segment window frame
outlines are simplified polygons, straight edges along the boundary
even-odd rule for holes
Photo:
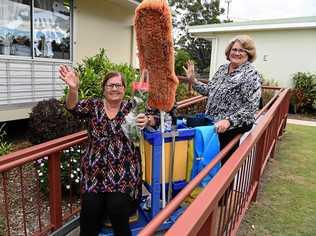
[[[30,38],[31,42],[31,55],[29,56],[24,56],[8,55],[0,54],[0,59],[13,59],[30,60],[34,61],[34,60],[46,62],[48,61],[61,62],[72,62],[74,53],[73,51],[74,47],[73,43],[74,35],[73,37],[74,32],[73,31],[74,27],[73,26],[74,22],[73,18],[74,14],[74,1],[76,0],[70,0],[70,44],[69,51],[70,49],[69,55],[69,59],[51,58],[37,57],[35,56],[34,47],[34,0],[31,0],[30,3],[30,30],[31,34]]]

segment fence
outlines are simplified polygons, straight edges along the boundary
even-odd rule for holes
[[[67,158],[65,166],[62,165],[61,158],[66,153],[76,150],[82,150],[77,145],[83,145],[87,138],[86,132],[81,132],[31,147],[0,157],[0,172],[1,176],[0,197],[1,202],[0,215],[5,217],[3,218],[5,235],[44,235],[57,229],[60,227],[79,211],[79,198],[75,191],[72,181],[72,168],[74,159]],[[66,188],[62,188],[61,181],[63,169],[66,173],[66,183],[68,181]],[[35,167],[38,166],[47,165],[47,173]],[[47,186],[44,185],[46,181],[44,177],[48,178]]]
[[[275,147],[278,139],[285,128],[290,97],[290,93],[289,89],[280,89],[257,115],[257,122],[256,126],[229,159],[212,180],[189,206],[180,217],[164,235],[236,235],[239,226],[251,201],[255,201],[257,196],[260,180],[269,158],[273,158]],[[180,205],[193,191],[210,170],[223,158],[239,139],[241,137],[235,137],[213,160],[213,161],[196,176],[141,232],[139,235],[153,235],[159,227]]]
[[[0,229],[2,221],[2,227],[6,235],[45,235],[58,229],[78,214],[80,197],[73,182],[74,160],[65,158],[66,153],[82,149],[87,137],[86,131],[74,134],[5,155],[0,158],[0,200],[1,204],[0,211]],[[289,89],[282,89],[277,92],[261,111],[258,115],[259,121],[256,127],[222,168],[215,177],[189,206],[183,214],[167,232],[166,235],[235,235],[239,225],[251,201],[256,199],[260,178],[269,158],[273,157],[276,142],[285,127],[289,100]],[[240,140],[237,136],[226,148],[167,205],[143,230],[140,235],[152,235],[164,220],[168,218],[194,189],[207,173],[211,169],[220,161],[234,144]],[[179,108],[206,99],[200,96],[177,103]],[[47,173],[39,172],[35,165],[43,165],[47,165]],[[43,186],[43,175],[48,177],[47,186]],[[68,185],[62,187],[61,178],[68,180]]]

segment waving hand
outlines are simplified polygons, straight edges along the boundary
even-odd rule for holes
[[[183,66],[183,68],[186,74],[186,76],[192,84],[193,83],[197,81],[197,80],[195,76],[195,70],[193,61],[189,60],[188,62],[187,60],[186,66],[188,67]]]
[[[68,85],[69,89],[66,99],[66,105],[68,109],[71,109],[75,107],[78,102],[78,96],[79,82],[80,84],[79,79],[75,72],[68,66],[66,65],[61,65],[59,68],[59,77]]]
[[[59,75],[62,80],[69,86],[69,90],[70,89],[78,90],[79,86],[79,79],[75,72],[68,66],[66,65],[61,65],[59,68]]]

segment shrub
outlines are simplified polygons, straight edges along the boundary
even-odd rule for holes
[[[207,100],[204,100],[200,102],[189,106],[184,108],[183,108],[177,110],[177,114],[178,116],[193,115],[200,113],[204,113],[205,112]]]
[[[30,133],[29,138],[32,144],[37,144],[41,143],[73,133],[77,132],[83,129],[83,124],[78,120],[68,113],[61,102],[53,98],[54,99],[45,100],[38,103],[32,110],[30,114],[29,123]]]
[[[76,119],[70,114],[66,110],[61,102],[55,99],[48,100],[39,102],[32,110],[29,121],[30,134],[29,138],[32,144],[38,144],[73,133],[74,133],[83,129],[83,123]],[[78,172],[80,156],[81,150],[80,147],[76,147],[69,150],[64,150],[61,156],[61,170],[62,190],[68,190],[70,185],[74,185],[75,189],[79,190],[79,170]],[[45,157],[36,161],[35,164],[40,181],[40,187],[43,193],[48,193],[47,184],[48,186],[48,164],[47,157]],[[67,181],[69,174],[72,181]],[[71,166],[69,163],[74,163],[70,168],[66,168]]]
[[[293,90],[293,97],[291,100],[292,105],[297,109],[294,109],[298,112],[308,112],[313,111],[316,107],[315,108],[316,102],[316,76],[315,74],[299,72],[293,76],[294,89]]]
[[[79,99],[91,97],[100,97],[102,96],[100,87],[104,76],[107,73],[111,70],[111,63],[108,58],[105,54],[105,50],[101,49],[99,53],[94,56],[85,58],[84,60],[75,67],[76,72],[77,72],[80,78]],[[64,93],[67,94],[67,86]]]
[[[101,85],[104,77],[108,72],[112,71],[116,71],[120,72],[124,75],[126,82],[126,92],[125,96],[130,98],[131,94],[131,82],[139,79],[139,75],[135,69],[131,66],[127,64],[116,64],[111,62],[106,55],[104,49],[100,49],[99,53],[94,56],[85,58],[84,60],[75,67],[75,69],[79,76],[80,80],[79,99],[92,98],[102,98],[102,92]],[[65,88],[65,95],[67,94],[68,88]]]
[[[206,104],[206,100],[203,101],[196,104],[191,105],[187,107],[179,109],[177,109],[177,114],[178,116],[191,115],[199,113],[204,113],[205,111]],[[189,92],[188,88],[188,84],[184,83],[179,83],[176,93],[176,102],[186,99],[199,95],[199,94],[193,91]]]
[[[262,92],[261,99],[262,105],[261,103],[262,108],[266,103],[268,103],[270,99],[274,96],[275,92],[276,91],[271,90],[267,90],[263,89]],[[272,79],[268,79],[263,75],[261,75],[262,81],[262,85],[264,86],[268,86],[277,87],[278,85],[277,81],[276,81]]]
[[[0,127],[0,156],[7,154],[11,151],[12,147],[12,144],[6,140],[6,133],[4,129],[5,123]]]
[[[62,193],[64,194],[72,190],[72,193],[79,195],[80,193],[80,159],[82,155],[83,147],[78,145],[62,151],[60,163],[61,175],[61,181]],[[40,188],[43,193],[48,193],[48,157],[44,157],[34,162],[40,181]]]
[[[176,92],[176,101],[180,101],[191,97],[192,95],[189,93],[188,88],[188,84],[179,82]]]

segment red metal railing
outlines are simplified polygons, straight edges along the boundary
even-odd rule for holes
[[[166,233],[165,235],[236,235],[238,228],[245,213],[251,201],[256,200],[260,179],[269,158],[273,157],[277,139],[281,135],[286,123],[288,109],[290,97],[289,89],[281,89],[262,110],[258,115],[258,124],[211,181],[188,207],[180,217]],[[225,155],[235,143],[239,141],[239,137],[236,137],[232,142],[219,153],[213,161],[196,176],[141,232],[139,235],[153,235],[159,227],[180,205],[189,195],[206,175]]]
[[[83,144],[87,138],[86,132],[80,132],[75,134],[30,147],[1,157],[0,161],[1,185],[0,189],[1,207],[0,211],[5,225],[5,235],[44,235],[57,229],[73,215],[79,211],[79,207],[73,202],[74,197],[70,190],[69,199],[65,202],[65,194],[62,194],[61,181],[61,170],[60,155],[66,150],[79,144]],[[34,166],[35,162],[41,160],[47,159],[48,165],[48,180],[47,193],[40,188],[41,182],[41,177]],[[68,161],[67,166],[72,166]]]
[[[80,208],[74,195],[74,190],[70,187],[66,198],[61,185],[61,157],[63,153],[75,146],[84,144],[87,138],[86,131],[73,134],[0,157],[0,229],[3,220],[5,235],[45,235],[59,228],[79,212]],[[233,232],[237,229],[243,214],[250,200],[256,198],[257,188],[261,174],[268,159],[273,154],[277,136],[281,133],[285,125],[288,103],[288,90],[280,90],[262,110],[260,115],[265,114],[258,126],[245,141],[216,176],[167,233],[171,235],[175,232],[180,235],[208,232],[217,230],[219,234],[226,232]],[[239,137],[236,137],[200,174],[193,179],[185,189],[174,198],[170,204],[142,231],[141,235],[151,235],[159,226],[195,188],[207,173],[226,154],[235,143],[239,141]],[[48,166],[47,174],[48,180],[47,193],[41,189],[41,181],[39,173],[34,167],[34,162],[47,158]],[[179,109],[207,98],[198,96],[177,103]],[[68,161],[68,178],[70,179],[72,164]],[[190,217],[190,229],[184,227]],[[217,206],[220,201],[223,207]],[[240,194],[231,195],[231,192]],[[203,206],[198,203],[203,201]]]

